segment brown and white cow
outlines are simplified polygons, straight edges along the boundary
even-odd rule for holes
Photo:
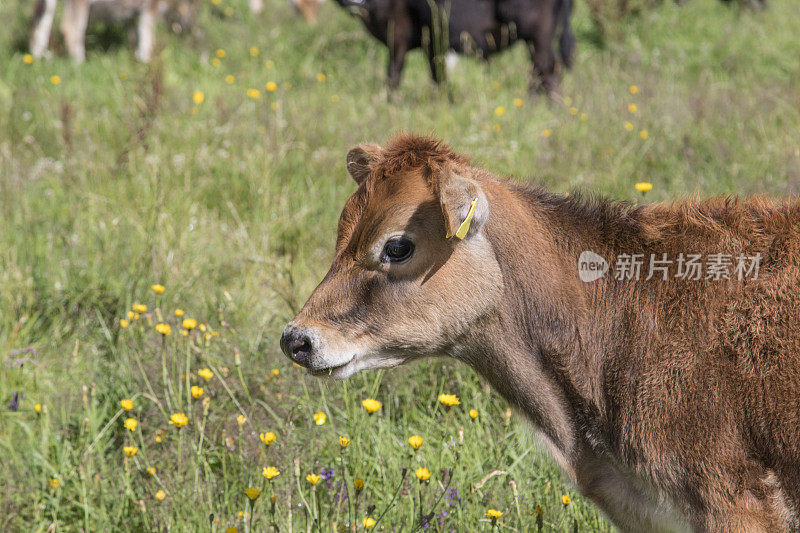
[[[149,62],[152,58],[155,41],[155,31],[158,18],[162,13],[170,20],[173,31],[179,32],[192,26],[197,4],[196,0],[64,0],[65,7],[61,28],[69,54],[76,61],[82,63],[85,59],[85,34],[90,16],[97,19],[113,22],[127,21],[138,17],[136,58],[143,62]],[[30,49],[33,56],[40,57],[46,53],[48,46],[57,4],[57,0],[36,0],[32,32],[30,42]]]
[[[469,364],[532,423],[563,471],[624,531],[796,531],[800,529],[800,201],[773,201],[762,198],[694,200],[642,205],[588,200],[521,187],[470,165],[467,159],[432,139],[401,134],[385,146],[363,145],[350,150],[346,166],[359,187],[343,208],[332,267],[298,315],[285,327],[281,342],[285,354],[315,375],[346,378],[363,369],[390,367],[421,357],[448,356]],[[759,268],[722,275],[710,263],[701,278],[681,277],[679,259],[692,255],[760,258]],[[675,259],[652,277],[617,276],[620,257],[639,255],[647,261]]]

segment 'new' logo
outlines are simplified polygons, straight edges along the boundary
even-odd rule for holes
[[[592,282],[603,277],[608,270],[608,263],[603,257],[591,251],[586,250],[581,253],[578,259],[578,272],[580,279],[584,282]]]

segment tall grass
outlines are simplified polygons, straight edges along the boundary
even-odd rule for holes
[[[345,150],[361,141],[380,141],[399,129],[436,133],[489,169],[558,190],[585,189],[638,201],[634,182],[653,182],[647,202],[688,194],[796,194],[800,186],[800,42],[795,38],[800,15],[790,0],[775,0],[765,12],[754,13],[703,0],[679,7],[667,2],[624,22],[618,39],[598,48],[586,5],[579,4],[574,22],[580,42],[575,68],[563,76],[564,105],[527,98],[528,54],[520,46],[486,64],[465,58],[449,74],[446,92],[431,86],[424,56],[411,53],[399,93],[390,99],[384,90],[385,51],[367,36],[360,24],[330,2],[323,6],[320,25],[308,27],[281,1],[270,2],[264,18],[250,17],[243,1],[201,5],[202,38],[159,34],[159,52],[152,66],[137,64],[122,31],[90,28],[87,64],[75,66],[62,54],[27,65],[23,60],[28,4],[15,0],[0,4],[5,30],[0,35],[0,350],[0,530],[257,530],[331,529],[335,523],[362,531],[365,517],[380,521],[374,528],[409,531],[423,520],[434,530],[492,529],[488,508],[504,512],[494,528],[529,531],[540,521],[545,531],[608,529],[591,505],[575,493],[536,446],[522,422],[469,370],[447,360],[420,363],[390,372],[360,375],[343,384],[310,379],[280,356],[277,340],[284,322],[294,314],[329,266],[339,210],[354,187],[343,168]],[[207,338],[198,328],[183,338],[176,307],[220,335]],[[125,329],[119,323],[136,302],[149,307]],[[440,393],[458,394],[462,404],[448,409],[436,400]],[[173,412],[185,412],[190,423],[179,429],[167,423]],[[333,475],[312,488],[305,476],[325,470]],[[371,416],[360,402],[369,397],[383,402]],[[204,387],[203,397],[186,399],[187,385]],[[269,483],[261,471],[272,465],[282,472]],[[423,466],[433,474],[421,484],[413,472]],[[425,439],[416,452],[406,440],[415,433]],[[243,491],[250,486],[262,491],[252,504]],[[172,325],[168,338],[154,330],[161,321]],[[258,434],[276,432],[277,440],[267,447]],[[138,420],[136,432],[122,427],[128,417]],[[154,282],[167,286],[159,297],[149,289]],[[119,406],[124,398],[134,399],[132,413]],[[197,374],[203,367],[214,371],[209,382]],[[137,446],[136,455],[125,458],[123,446]],[[323,426],[314,421],[318,411],[327,415]],[[338,436],[353,440],[343,450]]]

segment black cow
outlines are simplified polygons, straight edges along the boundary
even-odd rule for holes
[[[444,56],[448,50],[486,58],[520,40],[527,44],[532,58],[533,70],[530,89],[551,94],[558,92],[558,77],[553,42],[560,30],[559,49],[562,62],[567,68],[571,67],[575,40],[570,24],[572,0],[336,0],[340,4],[360,16],[370,33],[389,48],[388,83],[392,90],[399,84],[406,53],[414,48],[423,48],[427,52],[432,76],[437,84],[444,79]]]

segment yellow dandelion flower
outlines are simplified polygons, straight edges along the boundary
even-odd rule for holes
[[[323,412],[318,412],[313,415],[316,425],[320,426],[324,424],[325,424],[327,417],[325,413]]]
[[[628,105],[628,111],[633,114],[634,114],[637,112],[638,108],[636,104],[634,103],[632,103]]]
[[[126,314],[128,320],[133,320],[135,315],[136,314],[132,311],[128,311]]]
[[[215,53],[216,56],[221,59],[226,57],[226,52],[225,50],[220,48],[221,49],[217,49]]]
[[[132,457],[135,456],[139,449],[135,446],[124,446],[123,449],[124,454],[128,457]]]
[[[275,377],[277,377],[278,376],[280,372],[279,369],[276,368],[271,370],[271,375]]]
[[[495,115],[499,116],[503,116],[504,115],[506,111],[505,107],[501,106],[497,106],[494,111]]]
[[[634,95],[639,93],[639,87],[636,85],[631,85],[629,88],[629,92]]]
[[[125,411],[129,411],[133,409],[134,408],[134,404],[132,400],[128,399],[124,399],[120,401],[120,405]]]
[[[61,80],[60,76],[56,75],[52,75],[50,79],[51,84],[55,85],[59,85],[60,84],[62,80]]]
[[[198,105],[202,104],[205,98],[203,92],[198,90],[195,90],[192,96],[192,99],[195,104]]]
[[[258,489],[253,487],[248,487],[244,492],[247,497],[252,501],[256,501],[259,497],[261,493],[262,492]]]
[[[146,472],[151,476],[155,476],[156,472],[156,468],[151,466],[146,468]]]
[[[197,321],[195,319],[191,318],[186,318],[182,320],[182,327],[187,330],[190,330],[194,329],[197,325]]]
[[[579,110],[575,107],[570,107],[569,111],[571,115],[575,116],[576,115],[578,114]]]
[[[586,122],[588,119],[588,114],[586,113],[581,113],[579,119],[584,122]]]
[[[214,373],[208,368],[204,368],[198,371],[198,375],[206,381],[208,381],[212,379],[214,375]]]
[[[513,105],[516,107],[522,107],[523,105],[523,100],[520,98],[515,98],[513,101]]]
[[[376,520],[370,517],[367,517],[363,519],[363,525],[366,531],[367,530],[368,530],[375,526],[376,522]]]
[[[124,73],[120,73],[119,76],[120,81],[126,81],[128,78],[128,74],[123,72]]]
[[[267,432],[265,433],[260,433],[259,436],[261,441],[267,446],[271,444],[275,441],[277,437],[276,437],[275,433],[271,432]]]
[[[155,495],[155,499],[159,501],[163,501],[166,497],[166,492],[162,489],[161,489],[157,491]]]
[[[359,492],[364,489],[364,484],[365,484],[364,480],[360,478],[356,478],[354,481],[354,487],[357,492]]]
[[[190,390],[191,394],[194,399],[198,399],[199,398],[204,394],[204,390],[202,387],[196,386],[192,386]]]
[[[339,443],[341,448],[343,449],[347,448],[350,444],[351,443],[351,439],[345,436],[340,436],[339,439]]]
[[[180,335],[186,337],[189,335],[189,331],[185,329],[181,328],[183,329],[180,329]]]
[[[171,333],[171,328],[169,324],[163,323],[158,323],[155,328],[157,332],[165,336],[169,336]]]
[[[136,320],[138,320],[140,318],[140,314],[138,313],[134,313],[133,319]]]
[[[280,475],[280,471],[275,467],[274,466],[270,466],[268,467],[264,467],[262,471],[262,475],[269,480],[271,480],[279,475]]]
[[[541,133],[542,137],[547,138],[551,137],[552,134],[552,130],[550,129],[544,129]]]
[[[565,507],[569,505],[571,501],[571,499],[569,495],[567,494],[563,494],[561,498],[562,503]]]
[[[634,125],[630,122],[626,121],[624,125],[624,126],[627,131],[631,131],[634,129]]]
[[[56,477],[52,477],[50,478],[49,479],[49,484],[50,488],[54,491],[58,489],[61,485],[61,480]]]
[[[567,96],[563,98],[563,102],[565,106],[571,106],[573,102],[573,100],[571,97]]]
[[[246,93],[249,98],[254,99],[259,99],[261,96],[261,92],[257,89],[253,88],[249,88]]]
[[[323,73],[318,73],[316,76],[316,78],[318,82],[322,82],[326,81],[326,75]]]
[[[151,286],[152,291],[157,295],[161,295],[165,292],[165,288],[163,285],[159,284],[155,284]]]
[[[469,411],[469,415],[471,419],[475,419],[477,418],[479,413],[478,412],[476,409],[472,409]]]
[[[130,323],[127,319],[120,319],[119,322],[121,328],[123,328],[123,329],[128,327]]]
[[[154,435],[154,439],[157,443],[161,443],[163,440],[164,436],[164,432],[162,429],[158,429],[155,433]]]
[[[310,473],[312,474],[307,475],[305,479],[309,483],[313,486],[316,486],[317,484],[322,478],[321,476],[314,473]]]
[[[409,437],[408,442],[413,449],[417,450],[422,446],[423,442],[423,438],[417,435],[411,435],[413,436]]]
[[[270,60],[268,60],[265,62],[265,66],[267,69],[271,69],[274,68],[275,64],[274,61]]]
[[[368,413],[372,414],[378,411],[382,406],[381,402],[374,399],[368,398],[363,400],[362,401],[362,405]]]
[[[426,468],[422,467],[415,469],[415,474],[417,478],[418,478],[420,482],[423,482],[429,479],[431,475],[430,471]]]
[[[232,85],[235,81],[235,76],[228,74],[225,78],[225,82],[230,85],[231,83]]]
[[[492,127],[492,128],[494,132],[498,132],[501,131],[501,125],[497,123],[495,123]]]
[[[252,57],[256,57],[259,55],[259,51],[258,47],[254,46],[252,46],[249,50],[249,52]]]
[[[456,395],[448,394],[440,394],[438,397],[438,401],[444,405],[448,407],[452,407],[460,404],[460,400]]]
[[[651,190],[653,187],[652,183],[646,182],[640,182],[635,184],[635,186],[636,190],[642,193],[645,193]]]
[[[221,61],[219,58],[215,57],[213,59],[212,57],[211,63],[213,67],[218,67],[221,65]]]
[[[146,305],[137,303],[132,306],[132,310],[136,313],[145,313],[148,309]]]
[[[273,81],[270,81],[265,84],[265,89],[269,92],[275,92],[278,88],[278,87],[277,83]]]
[[[640,138],[644,140],[646,140],[649,138],[649,134],[647,130],[646,129],[642,129],[639,134]]]
[[[135,431],[138,425],[138,421],[136,419],[132,418],[128,418],[124,421],[123,426],[130,431]]]
[[[33,56],[30,54],[24,54],[22,60],[24,64],[32,64],[34,60]]]
[[[232,526],[230,527],[228,527],[225,531],[225,533],[238,533],[238,529],[236,527]],[[212,0],[213,3],[214,1],[218,2],[221,0]]]
[[[36,403],[34,406],[34,410],[37,414],[41,414],[42,410],[42,406],[40,403]]]
[[[179,308],[174,310],[174,314],[175,316],[180,318],[181,317],[184,315],[184,310],[183,310]]]
[[[488,517],[494,521],[500,518],[503,514],[504,513],[500,511],[495,509],[488,509],[485,514]]]
[[[245,415],[241,414],[240,414],[236,417],[237,423],[240,427],[241,426],[245,423],[247,419]]]
[[[331,101],[334,103],[338,102],[340,99],[339,95],[337,94],[333,94],[331,97]]]
[[[188,424],[188,417],[183,413],[175,413],[170,416],[169,423],[177,428],[180,428]]]

